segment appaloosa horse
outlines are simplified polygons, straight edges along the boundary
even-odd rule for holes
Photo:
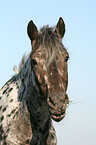
[[[55,131],[53,127],[51,118],[58,122],[64,118],[65,114],[66,107],[68,103],[68,97],[66,93],[68,82],[67,62],[69,55],[62,43],[62,39],[64,35],[65,31],[65,25],[63,19],[60,17],[58,22],[55,28],[51,27],[45,26],[38,32],[37,28],[33,22],[34,21],[30,21],[27,28],[28,35],[31,41],[32,45],[32,49],[33,49],[25,63],[20,72],[14,76],[8,81],[6,83],[0,90],[0,145],[56,145],[56,138]]]

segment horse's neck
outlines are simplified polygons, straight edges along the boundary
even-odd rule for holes
[[[21,100],[26,100],[27,97],[28,99],[29,94],[32,95],[32,94],[30,94],[32,90],[33,90],[33,87],[37,88],[35,80],[35,75],[33,69],[31,65],[31,61],[30,56],[24,65],[18,76],[20,81],[19,96],[18,100],[19,98],[21,102]]]
[[[50,114],[47,103],[46,97],[42,96],[41,90],[40,89],[38,85],[38,81],[37,83],[35,77],[35,72],[33,70],[31,66],[31,62],[30,58],[29,58],[22,69],[19,75],[21,81],[21,85],[19,89],[19,100],[20,98],[21,102],[24,102],[23,105],[26,104],[29,114],[30,114],[30,119],[33,135],[34,135],[32,140],[32,144],[34,144],[34,142],[35,138],[37,142],[37,138],[39,137],[39,141],[38,142],[42,140],[42,135],[45,139],[47,136],[49,131],[50,121]],[[39,131],[42,130],[42,133]],[[24,112],[25,110],[23,108]],[[22,97],[23,95],[23,99]],[[26,107],[24,107],[25,109]],[[44,135],[43,133],[44,131]]]

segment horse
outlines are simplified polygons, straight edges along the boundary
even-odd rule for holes
[[[60,17],[55,27],[49,27],[48,25],[44,26],[38,31],[36,26],[32,20],[28,23],[27,30],[28,35],[31,41],[32,46],[32,50],[23,66],[22,67],[19,73],[15,74],[11,79],[6,82],[4,86],[0,90],[0,145],[57,145],[57,140],[55,130],[52,123],[52,119],[57,122],[61,121],[65,116],[66,109],[68,104],[69,100],[67,93],[66,94],[68,83],[68,66],[67,68],[68,63],[69,55],[67,51],[62,43],[62,39],[65,33],[65,25],[64,20]]]

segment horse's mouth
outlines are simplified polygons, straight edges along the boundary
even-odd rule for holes
[[[61,113],[63,114],[52,114],[52,119],[57,122],[61,121],[65,116],[65,112]]]
[[[57,122],[61,121],[65,116],[65,112],[66,110],[67,104],[65,104],[60,112],[60,108],[59,110],[53,107],[54,106],[49,106],[49,111],[50,109],[52,119]]]

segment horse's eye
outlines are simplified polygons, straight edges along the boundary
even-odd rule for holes
[[[66,56],[65,58],[65,62],[67,62],[69,58],[69,56]]]
[[[37,65],[37,63],[35,59],[32,59],[32,63],[33,65]]]

